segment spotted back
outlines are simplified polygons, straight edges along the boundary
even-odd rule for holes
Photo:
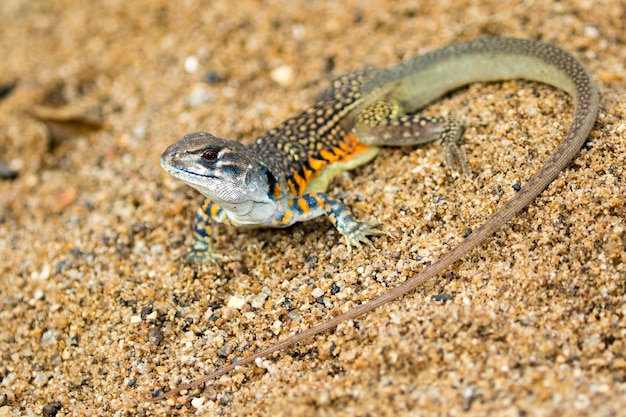
[[[359,142],[351,131],[356,117],[355,110],[359,108],[362,100],[360,88],[366,76],[365,70],[345,75],[337,79],[333,83],[319,98],[315,104],[296,116],[288,119],[256,140],[250,147],[251,151],[257,155],[274,175],[286,192],[293,196],[301,196],[309,184],[318,177],[321,172],[332,164],[349,160],[366,151],[369,147]]]

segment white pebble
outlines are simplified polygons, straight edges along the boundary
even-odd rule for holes
[[[314,288],[311,294],[314,298],[318,298],[324,294],[323,290],[322,290],[319,288]]]
[[[591,38],[595,38],[599,37],[600,33],[598,29],[596,27],[592,26],[586,26],[584,30],[586,36],[587,36]]]
[[[46,280],[49,278],[51,270],[51,267],[47,262],[43,267],[39,275],[39,279],[42,281]]]
[[[49,378],[48,377],[44,372],[40,372],[35,376],[34,383],[35,385],[39,387],[41,387],[45,385],[48,381]]]
[[[142,361],[138,361],[136,368],[137,372],[144,375],[150,372],[150,368],[146,363]]]
[[[246,301],[244,297],[237,295],[235,295],[231,297],[227,303],[227,307],[232,308],[239,309],[243,307],[245,305]]]
[[[202,397],[196,397],[191,400],[191,406],[197,409],[201,408],[204,404],[205,399]]]
[[[276,320],[271,326],[272,332],[277,335],[279,334],[282,326],[282,322],[280,320]]]
[[[193,55],[186,57],[184,63],[184,68],[187,73],[192,73],[196,72],[199,66],[199,61],[197,57]]]
[[[251,302],[251,306],[254,308],[261,308],[264,304],[267,298],[268,294],[264,293],[261,293],[255,297]]]
[[[210,91],[200,85],[196,85],[190,93],[187,98],[187,103],[189,107],[194,108],[199,106],[202,104],[211,102],[214,98],[214,94]]]
[[[40,341],[42,345],[55,344],[58,340],[60,335],[59,331],[55,329],[51,329],[44,332],[43,333]]]
[[[282,65],[275,68],[270,72],[270,78],[280,86],[287,86],[291,84],[293,80],[294,76],[294,72],[291,66],[286,65]]]

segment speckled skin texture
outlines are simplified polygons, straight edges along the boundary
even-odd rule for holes
[[[624,13],[618,2],[428,2],[277,2],[261,7],[254,1],[176,4],[162,1],[110,2],[106,7],[82,2],[7,1],[0,3],[1,85],[17,80],[17,88],[0,103],[0,159],[19,171],[17,179],[0,183],[0,415],[68,415],[188,415],[200,408],[199,415],[489,415],[619,415],[626,406],[625,207],[626,92]],[[376,247],[348,253],[341,238],[323,218],[282,230],[239,231],[220,227],[216,249],[227,256],[223,263],[197,271],[179,268],[176,258],[190,243],[189,225],[200,195],[162,172],[158,158],[167,145],[189,131],[205,130],[246,143],[309,105],[334,76],[366,65],[387,66],[452,42],[493,35],[537,38],[571,51],[590,69],[601,91],[601,111],[593,134],[577,158],[537,200],[486,243],[439,278],[368,315],[199,390],[155,404],[145,403],[155,389],[179,384],[366,301],[426,267],[515,193],[514,187],[532,175],[558,143],[571,119],[572,107],[567,95],[531,82],[509,82],[468,87],[429,107],[426,114],[454,114],[467,124],[464,145],[473,182],[450,173],[437,146],[384,150],[373,163],[335,180],[330,188],[362,218],[382,221],[389,236],[376,238]]]

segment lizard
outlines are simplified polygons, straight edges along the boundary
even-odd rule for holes
[[[333,82],[313,106],[277,126],[248,146],[200,132],[187,135],[166,149],[160,162],[167,172],[201,192],[206,198],[197,211],[194,229],[194,244],[183,257],[189,263],[214,261],[221,257],[212,251],[209,241],[212,220],[236,226],[284,227],[325,214],[346,240],[348,248],[370,242],[369,236],[381,234],[379,224],[362,222],[356,219],[347,207],[324,193],[332,178],[342,172],[364,164],[374,158],[382,146],[414,145],[437,140],[442,144],[447,164],[454,168],[456,162],[467,175],[465,158],[458,145],[463,133],[463,124],[451,117],[425,117],[414,113],[441,96],[471,83],[523,79],[547,84],[562,90],[574,98],[575,106],[572,122],[562,140],[539,169],[516,194],[479,227],[428,267],[387,292],[346,312],[289,337],[200,378],[164,393],[157,389],[152,401],[195,387],[244,365],[300,342],[374,309],[409,292],[446,269],[484,241],[535,199],[558,175],[578,153],[592,130],[599,108],[598,88],[586,69],[574,56],[557,46],[530,39],[504,38],[485,38],[449,45],[386,69],[367,69],[346,74]]]

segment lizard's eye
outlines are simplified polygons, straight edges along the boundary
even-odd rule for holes
[[[203,160],[210,162],[217,160],[219,152],[217,150],[213,149],[208,149],[203,152],[201,156]]]

